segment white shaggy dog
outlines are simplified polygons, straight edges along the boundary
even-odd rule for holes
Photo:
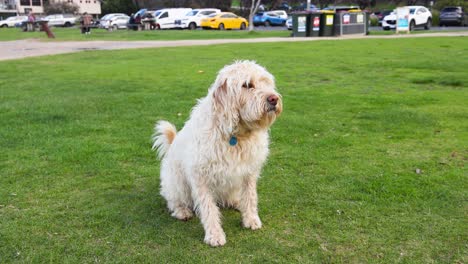
[[[200,218],[205,231],[204,241],[211,246],[223,246],[227,241],[221,225],[220,212],[218,206],[233,207],[241,212],[243,226],[254,230],[261,228],[262,224],[258,215],[256,183],[268,154],[269,128],[282,111],[282,103],[280,95],[275,91],[274,77],[262,67],[251,61],[238,61],[223,68],[219,73],[207,96],[199,100],[181,131],[177,133],[176,128],[168,121],[160,121],[156,124],[153,149],[157,149],[162,160],[160,176],[161,180],[161,194],[167,201],[167,205],[174,218],[186,220],[192,217],[194,210]]]

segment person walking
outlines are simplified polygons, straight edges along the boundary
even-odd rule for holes
[[[91,34],[91,28],[93,20],[92,16],[86,12],[85,12],[82,17],[82,33],[87,34]]]
[[[27,31],[29,32],[34,31],[34,26],[36,19],[36,18],[33,12],[31,11],[30,11],[27,18]]]

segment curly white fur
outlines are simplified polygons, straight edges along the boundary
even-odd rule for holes
[[[206,97],[199,100],[181,131],[177,133],[176,128],[167,121],[160,121],[156,124],[153,149],[157,149],[161,160],[161,194],[167,201],[167,205],[173,217],[183,220],[192,218],[194,210],[200,218],[205,231],[205,242],[212,246],[221,246],[227,242],[221,224],[220,206],[228,206],[236,208],[241,212],[243,225],[254,230],[261,228],[262,224],[258,215],[256,183],[268,154],[269,135],[268,130],[282,110],[282,99],[276,91],[273,76],[262,67],[251,61],[238,61],[221,69]],[[231,146],[229,142],[232,137],[237,138],[237,144]]]

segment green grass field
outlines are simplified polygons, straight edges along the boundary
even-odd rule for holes
[[[165,30],[143,31],[121,30],[109,32],[103,29],[92,29],[91,35],[86,35],[80,34],[80,28],[67,28],[53,27],[52,31],[55,35],[56,39],[48,39],[46,33],[37,31],[35,32],[23,32],[17,28],[4,28],[0,29],[0,41],[8,41],[26,39],[39,39],[43,41],[94,41],[98,40],[117,41],[133,41],[156,40],[183,40],[192,39],[196,40],[201,39],[220,39],[218,38],[231,39],[260,38],[273,37],[291,37],[292,31],[288,30],[261,30],[249,32],[250,31],[230,30],[223,31],[215,30]],[[396,31],[371,31],[369,35],[394,35]],[[433,33],[438,31],[415,30],[410,34],[416,34]],[[443,33],[448,31],[439,31]]]
[[[374,39],[286,43],[218,45],[214,46],[110,51],[89,51],[73,54],[0,62],[0,263],[89,263],[93,262],[114,263],[467,263],[467,235],[468,81],[468,37],[452,38]],[[223,224],[228,242],[223,248],[211,248],[203,243],[203,229],[197,217],[184,223],[171,218],[159,193],[159,163],[151,149],[150,139],[155,120],[166,118],[181,128],[197,98],[204,96],[220,68],[236,59],[252,59],[265,66],[276,78],[278,89],[284,98],[284,112],[271,131],[271,153],[258,187],[260,216],[265,226],[259,232],[242,229],[238,211],[223,210]]]
[[[0,41],[4,41],[34,38],[46,41],[81,41],[104,40],[122,41],[143,40],[175,40],[198,39],[208,39],[231,38],[237,39],[242,38],[282,37],[289,37],[292,33],[286,30],[280,31],[252,31],[252,32],[236,30],[228,30],[224,31],[214,30],[163,30],[143,31],[121,30],[109,32],[103,29],[91,29],[91,35],[82,35],[79,28],[67,28],[53,27],[52,30],[56,38],[54,39],[48,39],[46,33],[37,31],[35,32],[23,32],[17,28],[5,28],[0,29]]]

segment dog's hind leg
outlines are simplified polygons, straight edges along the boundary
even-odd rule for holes
[[[186,221],[193,217],[193,212],[188,206],[182,205],[178,204],[180,205],[174,205],[171,210],[172,212],[171,216],[183,221]]]
[[[261,221],[258,215],[258,210],[257,206],[258,200],[256,186],[257,177],[254,175],[250,175],[245,178],[242,186],[240,203],[239,207],[242,217],[242,222],[244,227],[249,228],[253,230],[260,229],[262,225]]]
[[[191,195],[190,188],[184,179],[182,175],[180,170],[167,166],[169,164],[163,164],[163,169],[161,172],[161,195],[165,198],[167,202],[167,206],[172,216],[180,220],[185,221],[193,217],[193,210],[192,212],[193,205]]]

